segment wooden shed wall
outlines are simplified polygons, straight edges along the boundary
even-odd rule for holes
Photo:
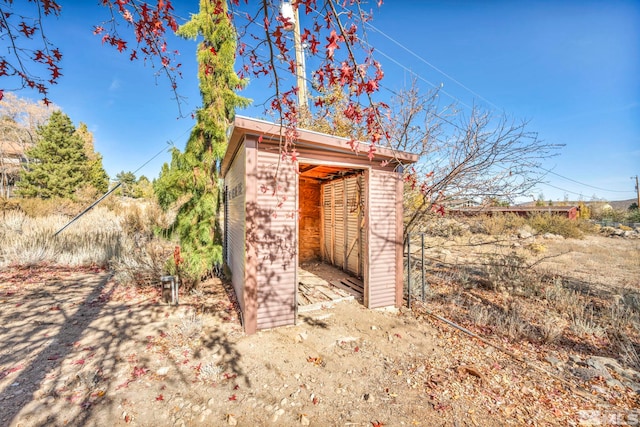
[[[398,263],[398,254],[402,247],[401,227],[399,233],[397,223],[402,207],[401,193],[399,194],[398,189],[400,185],[398,174],[393,172],[370,170],[368,186],[369,190],[369,227],[368,231],[369,255],[368,293],[365,287],[365,304],[370,308],[375,308],[396,305],[398,277],[402,265]]]
[[[247,206],[248,213],[256,225],[255,233],[251,237],[256,248],[257,260],[256,270],[258,287],[257,328],[261,329],[291,324],[295,323],[296,303],[297,235],[297,206],[296,199],[297,175],[293,167],[286,162],[279,162],[279,153],[259,150],[256,181],[257,193],[255,206]]]
[[[225,260],[231,271],[233,287],[242,310],[245,310],[244,294],[245,272],[245,209],[246,187],[245,181],[246,165],[246,155],[245,146],[243,143],[239,149],[225,178],[226,196],[226,211],[227,217],[225,221],[227,229],[225,231],[227,239],[226,243],[227,247],[226,251],[227,259]]]
[[[305,262],[319,260],[321,257],[320,231],[321,227],[321,200],[320,202],[321,187],[320,183],[314,180],[301,178],[299,181],[299,209],[300,213],[299,222],[299,262]]]

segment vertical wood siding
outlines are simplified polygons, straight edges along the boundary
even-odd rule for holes
[[[398,175],[393,172],[371,170],[369,177],[369,263],[368,298],[367,305],[371,308],[375,308],[396,305],[396,291],[397,269],[401,267],[397,266],[397,252],[401,246],[401,235],[398,237],[396,222],[398,206],[397,201],[397,193]]]
[[[333,217],[334,219],[333,210],[333,185],[330,183],[322,185],[322,213],[323,221],[322,258],[333,265],[334,260],[333,249]]]
[[[319,183],[313,180],[299,178],[299,195],[298,199],[300,216],[299,217],[299,237],[298,241],[299,249],[299,262],[317,261],[322,257],[321,252],[320,236],[321,222],[321,188]]]
[[[235,157],[225,178],[225,185],[227,194],[226,205],[226,211],[228,215],[225,222],[228,228],[225,232],[227,237],[226,246],[226,251],[227,259],[225,260],[231,271],[233,287],[240,305],[243,311],[245,310],[244,292],[245,274],[245,209],[246,187],[245,182],[246,162],[246,153],[244,144],[242,144],[239,149]]]
[[[247,215],[251,215],[256,226],[252,238],[255,242],[257,253],[257,264],[256,268],[258,288],[257,328],[262,329],[295,323],[297,251],[297,214],[296,210],[297,176],[292,165],[285,161],[280,161],[277,153],[258,151],[257,190],[256,202],[254,206],[247,205]]]
[[[362,176],[354,176],[345,179],[346,197],[345,213],[347,230],[345,234],[346,238],[345,242],[346,254],[346,270],[358,277],[362,277],[362,261],[361,257],[362,249],[362,241],[361,237],[362,221],[363,215],[361,202]]]

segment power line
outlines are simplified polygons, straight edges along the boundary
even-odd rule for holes
[[[627,190],[612,190],[599,187],[584,183],[565,176],[544,168],[540,166],[536,166],[540,169],[559,177],[575,183],[580,185],[607,192],[624,193],[630,193],[633,191]]]
[[[499,110],[504,110],[495,104],[471,89],[456,79],[432,64],[425,59],[421,56],[416,53],[388,35],[378,28],[369,22],[365,22],[365,26],[369,27],[373,31],[377,32],[386,38],[424,63],[436,71],[460,86],[475,96],[492,106]]]

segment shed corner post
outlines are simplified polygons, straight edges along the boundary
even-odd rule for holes
[[[257,269],[258,257],[258,249],[256,245],[256,238],[255,234],[258,224],[256,224],[255,208],[251,209],[246,209],[249,207],[255,207],[257,202],[257,167],[258,155],[256,141],[251,138],[246,138],[246,148],[247,152],[246,156],[245,195],[245,239],[245,272],[243,292],[244,306],[243,319],[245,334],[252,334],[256,332],[258,327],[258,273]]]
[[[403,304],[403,275],[404,271],[403,266],[403,253],[404,249],[403,238],[403,187],[402,172],[398,171],[395,176],[396,194],[395,200],[396,224],[396,240],[395,244],[396,256],[396,271],[395,307],[400,308]]]

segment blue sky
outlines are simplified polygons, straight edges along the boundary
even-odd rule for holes
[[[590,199],[593,195],[610,200],[635,198],[634,183],[630,178],[640,172],[640,1],[427,1],[413,2],[388,0],[380,9],[374,8],[373,28],[368,29],[369,42],[383,54],[377,56],[385,71],[384,87],[396,90],[406,87],[416,73],[423,89],[442,84],[448,95],[442,93],[443,100],[470,105],[474,103],[511,117],[530,121],[529,129],[538,132],[541,139],[554,144],[565,144],[559,155],[545,163],[544,167],[554,172],[547,177],[550,185],[540,185],[532,195],[543,193],[546,199]],[[76,123],[85,122],[94,135],[96,149],[103,154],[105,169],[112,177],[121,170],[134,171],[171,142],[183,149],[193,122],[187,113],[199,105],[194,42],[179,40],[174,45],[180,50],[184,77],[179,83],[179,92],[186,98],[182,108],[188,117],[181,118],[166,79],[154,77],[154,69],[139,62],[133,63],[110,47],[101,46],[100,38],[92,34],[92,27],[108,17],[108,12],[93,1],[60,1],[64,9],[60,18],[45,21],[48,36],[64,53],[62,77],[59,84],[52,88],[50,97]],[[173,0],[177,15],[184,18],[197,11],[198,1]],[[163,153],[138,173],[154,178],[170,155]],[[268,97],[264,84],[252,83],[243,94],[259,103]],[[261,109],[253,107],[238,114],[261,116]],[[37,99],[37,95],[22,90],[17,95]]]

